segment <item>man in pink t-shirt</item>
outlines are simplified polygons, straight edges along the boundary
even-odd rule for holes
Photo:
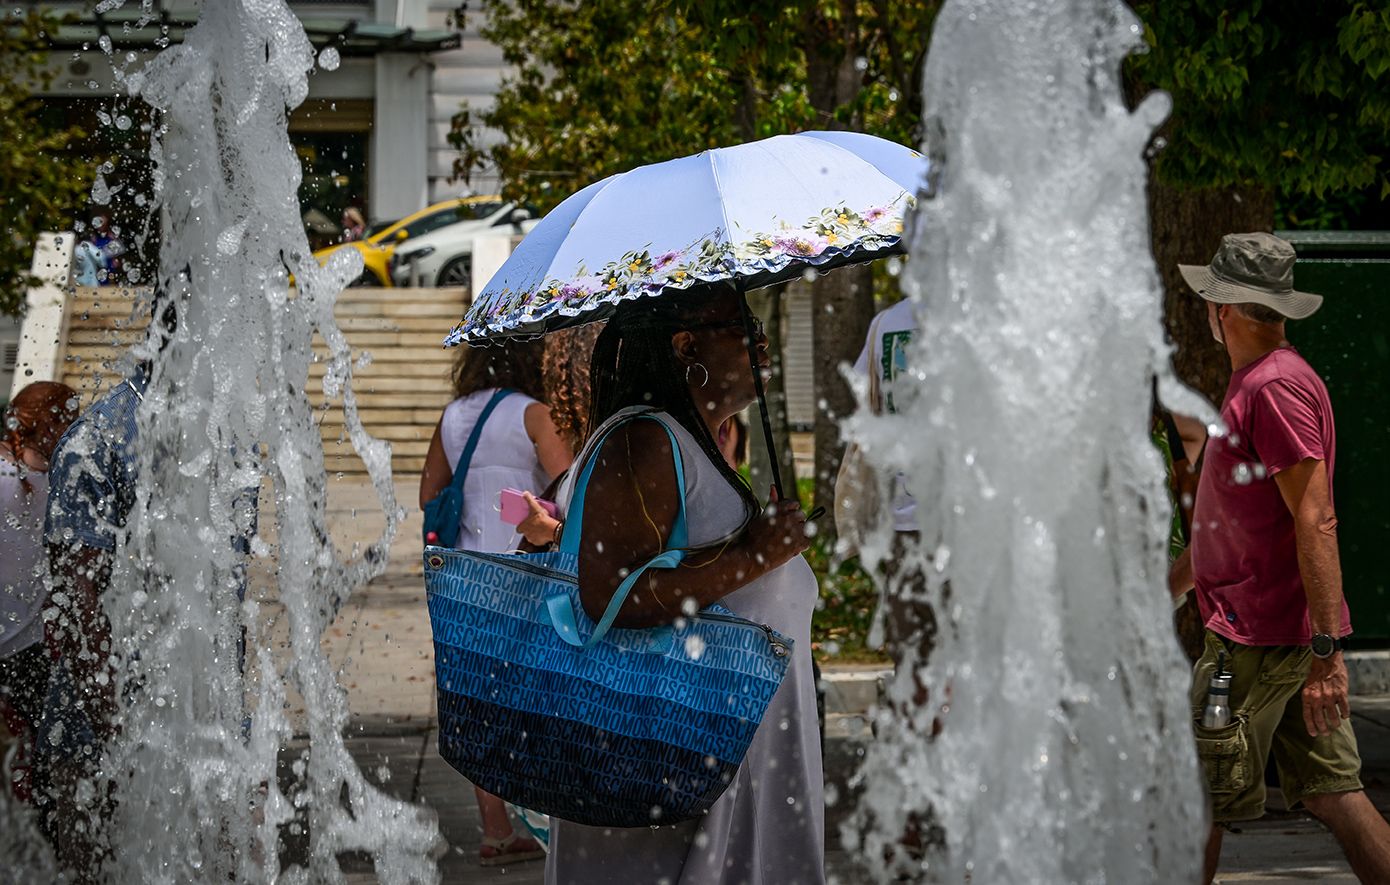
[[[1262,817],[1265,799],[1263,772],[1272,753],[1286,801],[1291,808],[1302,804],[1333,831],[1361,881],[1390,882],[1390,828],[1361,789],[1359,752],[1349,718],[1348,679],[1340,642],[1352,629],[1342,590],[1332,489],[1336,433],[1330,401],[1322,380],[1285,338],[1285,319],[1304,319],[1319,308],[1322,297],[1293,290],[1294,249],[1269,233],[1227,235],[1209,266],[1180,266],[1184,279],[1206,302],[1213,335],[1227,349],[1233,371],[1220,415],[1227,431],[1208,440],[1196,499],[1190,549],[1174,564],[1172,588],[1176,596],[1193,586],[1207,630],[1205,652],[1195,667],[1191,694],[1197,743],[1208,785],[1214,823],[1206,852],[1206,882],[1214,878],[1225,824]],[[1201,721],[1214,674],[1229,675],[1230,724],[1210,728]]]

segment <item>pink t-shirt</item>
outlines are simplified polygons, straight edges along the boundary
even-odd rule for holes
[[[1195,504],[1191,549],[1197,599],[1207,628],[1240,644],[1254,646],[1307,645],[1311,638],[1307,604],[1297,558],[1294,523],[1273,476],[1306,459],[1324,460],[1331,485],[1335,456],[1335,432],[1331,405],[1323,381],[1292,347],[1277,349],[1232,374],[1221,413],[1230,434],[1224,438],[1211,437],[1207,445]],[[1351,632],[1349,614],[1344,601],[1340,636]]]

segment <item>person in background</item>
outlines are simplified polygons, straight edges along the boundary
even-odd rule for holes
[[[365,219],[361,210],[354,206],[350,206],[343,211],[341,219],[342,232],[341,241],[345,243],[362,239],[366,226]]]
[[[72,266],[73,282],[76,286],[95,287],[100,286],[107,271],[106,257],[99,247],[87,240],[78,241],[74,249]]]
[[[3,431],[0,435],[0,579],[0,706],[12,733],[19,737],[22,760],[32,756],[32,735],[40,717],[51,664],[43,640],[42,610],[47,602],[47,564],[41,535],[48,495],[48,470],[54,447],[77,415],[77,393],[65,384],[47,381],[30,383],[17,394],[5,410]],[[25,779],[27,766],[16,766],[13,778],[16,796],[31,794],[33,785]]]
[[[549,408],[542,402],[541,345],[539,341],[511,341],[482,347],[461,346],[453,370],[454,400],[447,405],[430,443],[420,481],[419,500],[422,508],[449,486],[469,437],[486,405],[500,389],[513,391],[498,403],[482,428],[465,478],[460,526],[455,537],[439,539],[437,543],[459,549],[490,552],[511,552],[521,544],[517,529],[500,520],[499,497],[503,489],[510,488],[531,492],[544,489],[568,467],[573,453],[558,434]],[[545,855],[538,841],[515,832],[502,799],[474,787],[484,829],[478,862],[486,866],[537,859]]]
[[[883,564],[882,584],[887,608],[886,645],[897,657],[894,664],[915,669],[924,666],[933,647],[938,625],[932,608],[921,598],[926,590],[919,547],[920,538],[912,495],[907,490],[906,478],[900,474],[891,479],[891,499],[874,514],[866,514],[855,531],[861,539],[873,525],[885,518],[891,519],[893,531],[892,547]],[[875,414],[897,414],[912,387],[899,381],[907,373],[909,348],[918,326],[911,299],[904,299],[880,312],[872,321],[863,349],[855,364],[854,372],[869,379],[869,407]],[[919,688],[915,703],[926,703],[925,690]]]
[[[561,438],[572,452],[578,452],[586,438],[589,413],[590,364],[594,346],[605,324],[600,322],[552,333],[544,337],[542,365],[542,381],[553,422]]]
[[[53,586],[53,616],[48,620],[45,637],[54,659],[54,670],[45,700],[36,755],[36,774],[44,789],[38,804],[43,813],[42,824],[60,865],[82,882],[101,882],[101,868],[111,849],[106,843],[106,829],[113,810],[102,769],[105,747],[117,732],[117,677],[110,663],[110,627],[100,601],[111,579],[113,564],[135,497],[138,460],[136,411],[148,385],[150,366],[142,363],[70,426],[53,453],[44,531]]]
[[[1194,668],[1191,694],[1198,748],[1208,783],[1213,822],[1205,857],[1205,881],[1211,882],[1218,866],[1224,825],[1262,817],[1266,794],[1263,773],[1272,754],[1286,803],[1292,809],[1302,805],[1332,831],[1361,882],[1390,882],[1390,826],[1366,796],[1360,778],[1361,761],[1350,719],[1347,669],[1340,649],[1352,626],[1342,589],[1333,494],[1335,427],[1329,396],[1321,378],[1286,339],[1285,319],[1304,319],[1321,307],[1322,297],[1294,290],[1295,251],[1289,243],[1265,233],[1227,235],[1209,266],[1179,266],[1188,285],[1205,300],[1213,337],[1226,348],[1233,372],[1220,413],[1229,433],[1208,440],[1196,497],[1191,544],[1170,570],[1170,589],[1175,598],[1193,587],[1206,627],[1205,652]],[[1231,724],[1211,729],[1200,722],[1211,677],[1220,667],[1231,676],[1229,706],[1235,715]]]
[[[928,597],[926,570],[929,560],[922,546],[916,516],[916,502],[907,487],[907,477],[898,473],[884,486],[890,494],[885,503],[880,495],[857,493],[863,500],[879,503],[872,513],[862,514],[848,532],[857,544],[886,519],[893,529],[891,545],[875,576],[881,590],[880,616],[883,620],[885,645],[898,672],[918,673],[927,663],[935,647],[939,623]],[[869,407],[874,414],[893,415],[901,411],[916,388],[908,376],[910,346],[919,329],[913,300],[905,298],[879,312],[871,322],[865,344],[854,366],[854,372],[868,379]],[[907,857],[919,858],[927,846],[944,844],[944,834],[930,809],[925,815],[912,811],[903,822],[899,848]],[[930,700],[925,684],[914,675],[911,703],[893,703],[908,728],[917,728],[915,710],[925,707]],[[929,740],[941,731],[941,719],[933,717],[922,740]]]
[[[53,452],[43,533],[53,590],[50,609],[45,612],[45,639],[54,661],[36,746],[36,779],[44,788],[38,799],[45,833],[53,844],[56,860],[80,882],[102,882],[102,867],[112,848],[107,844],[107,827],[114,809],[110,772],[102,769],[107,746],[119,731],[120,680],[102,600],[111,583],[116,558],[129,538],[128,520],[136,503],[140,456],[137,414],[156,366],[152,359],[140,362],[68,427]],[[180,297],[160,284],[152,296],[148,346],[162,354],[177,332]],[[245,488],[234,501],[237,536],[229,539],[244,564],[256,526],[257,487]],[[170,282],[178,288],[186,287],[186,271]],[[125,691],[139,691],[128,682]]]
[[[1173,508],[1169,540],[1169,564],[1176,562],[1190,543],[1192,511],[1196,493],[1197,475],[1194,465],[1205,441],[1205,430],[1200,421],[1168,411],[1159,401],[1156,380],[1153,392],[1151,438],[1164,460],[1170,503]],[[1191,596],[1188,592],[1174,601],[1174,627],[1180,644],[1191,662],[1195,663],[1202,655],[1204,648],[1204,629],[1196,605],[1188,605]]]
[[[561,439],[572,454],[581,448],[586,437],[589,408],[590,364],[594,345],[605,324],[601,322],[556,332],[545,337],[542,364],[542,381],[553,422]],[[518,531],[534,549],[543,549],[555,543],[563,523],[548,513],[537,501],[535,493],[524,491],[530,513],[517,527]]]
[[[126,251],[124,243],[119,239],[111,224],[108,215],[96,215],[92,221],[92,229],[87,241],[101,257],[101,266],[97,273],[97,277],[99,285],[116,285],[123,268],[124,255]]]

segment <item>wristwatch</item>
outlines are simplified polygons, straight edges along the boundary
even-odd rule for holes
[[[1337,652],[1343,650],[1344,644],[1342,640],[1326,633],[1318,633],[1311,636],[1311,649],[1314,656],[1320,659],[1327,659]]]

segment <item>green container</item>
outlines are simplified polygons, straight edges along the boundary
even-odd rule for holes
[[[1306,320],[1290,323],[1288,337],[1325,380],[1336,420],[1337,444],[1334,485],[1344,590],[1351,612],[1356,647],[1390,646],[1390,513],[1390,232],[1277,231],[1297,249],[1296,288],[1326,296],[1322,309]]]

